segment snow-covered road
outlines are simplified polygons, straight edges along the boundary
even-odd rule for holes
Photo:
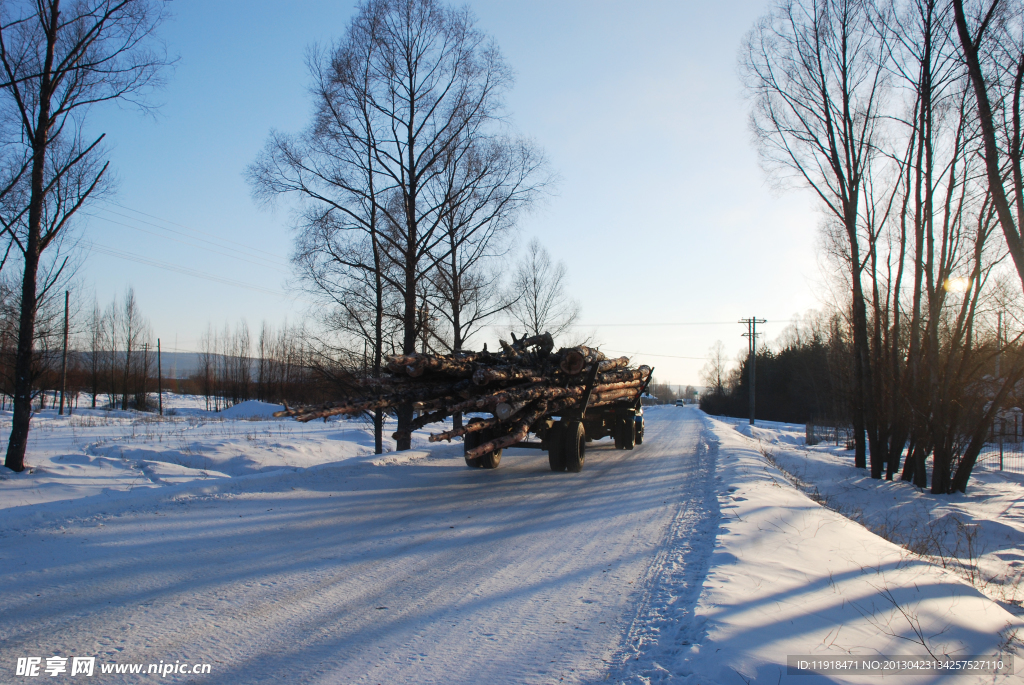
[[[168,498],[129,500],[106,516],[58,517],[0,538],[0,646],[5,664],[22,655],[97,656],[97,662],[140,663],[181,662],[213,664],[209,676],[169,676],[177,682],[436,683],[536,683],[592,681],[607,678],[653,622],[648,609],[672,594],[675,618],[685,618],[697,600],[718,521],[713,454],[702,448],[700,414],[668,408],[649,418],[645,443],[631,451],[615,450],[608,439],[588,444],[586,468],[581,474],[550,473],[543,451],[510,450],[496,471],[466,469],[456,444],[391,467],[363,462],[230,479],[230,484]],[[139,676],[105,675],[101,682],[139,682]]]

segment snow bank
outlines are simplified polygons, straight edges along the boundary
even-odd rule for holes
[[[733,425],[707,419],[706,440],[717,461],[721,520],[710,565],[692,620],[678,632],[662,631],[662,637],[641,648],[617,679],[622,682],[736,683],[774,683],[788,681],[787,656],[803,655],[828,658],[856,655],[897,655],[936,656],[992,655],[1016,649],[1010,638],[1022,622],[952,572],[932,565],[807,497],[761,454],[759,443],[740,434]],[[1019,682],[1015,676],[912,676],[912,682]],[[878,683],[878,675],[804,675],[799,683]],[[889,676],[891,682],[907,682],[911,676]]]
[[[940,566],[953,570],[1016,615],[1024,614],[1024,476],[976,466],[966,493],[937,496],[908,482],[871,479],[866,470],[854,468],[852,451],[827,445],[791,447],[786,435],[793,430],[785,424],[762,425],[760,421],[755,434],[769,448],[772,458],[804,492],[831,508]],[[749,426],[742,424],[735,428],[746,435]]]
[[[223,410],[219,413],[222,417],[232,419],[272,419],[274,412],[281,411],[284,407],[281,405],[268,403],[255,400],[245,401]]]

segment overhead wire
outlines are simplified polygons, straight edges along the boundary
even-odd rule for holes
[[[216,249],[201,246],[176,238],[168,236],[164,236],[151,231],[106,217],[86,213],[86,215],[96,219],[128,228],[144,233],[176,242],[191,247],[200,249],[223,256],[241,261],[267,269],[270,269],[286,275],[290,274],[276,265],[265,262],[261,262],[241,256],[235,255]],[[216,246],[216,244],[209,241],[202,241]],[[257,257],[254,259],[263,259]]]
[[[284,292],[271,290],[232,279],[217,276],[176,264],[172,264],[91,242],[90,249],[101,254],[179,273],[211,281],[277,296],[282,297],[286,296]]]
[[[260,253],[279,261],[280,256],[270,252],[217,237],[185,225],[174,222],[110,200],[103,200],[107,204],[188,231],[191,235],[148,221],[107,209],[100,210],[128,220],[142,223],[164,231],[208,244],[219,249],[213,249],[192,244],[103,216],[89,214],[94,218],[154,236],[167,238],[176,242],[251,264],[287,274],[269,259],[253,253]],[[103,254],[211,281],[260,292],[281,296],[285,293],[210,274],[179,265],[171,264],[94,243],[92,249]],[[630,323],[612,322],[571,324],[575,328],[655,327],[738,325],[736,321],[693,321],[689,322],[634,322]],[[619,350],[608,350],[616,353],[691,360],[703,360],[707,357],[697,357],[639,352],[631,353]],[[501,324],[488,324],[489,327],[505,327]],[[776,318],[765,323],[780,323]],[[237,253],[230,254],[221,250]]]
[[[649,353],[636,351],[632,352],[620,350],[615,350],[604,348],[606,350],[610,352],[632,356],[656,357],[682,359],[706,361],[708,357],[695,357]]]
[[[237,241],[224,239],[211,234],[207,231],[203,231],[126,206],[110,200],[102,200],[103,203],[115,206],[126,211],[132,212],[151,219],[183,229],[196,236],[201,240],[206,241],[213,240],[225,243],[227,248],[252,253],[260,253],[276,259],[281,258],[278,254],[240,243]],[[162,226],[150,224],[170,232],[177,232]],[[113,210],[105,209],[104,210],[117,215]],[[138,221],[144,220],[134,219]]]

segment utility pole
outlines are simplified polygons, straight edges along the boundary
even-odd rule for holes
[[[158,356],[158,397],[159,415],[163,416],[162,401],[162,371],[161,348],[160,339],[158,338],[157,342],[158,350],[157,348]]]
[[[67,354],[69,331],[69,291],[65,291],[64,325],[63,334],[63,344],[61,380],[59,415],[63,415],[65,403],[66,384]],[[69,402],[69,415],[71,414]]]
[[[748,337],[749,341],[749,361],[748,365],[749,373],[749,405],[750,417],[749,422],[751,426],[755,425],[755,395],[756,373],[756,340],[757,336],[756,327],[757,323],[766,323],[766,319],[759,319],[755,317],[749,317],[751,318],[739,320],[739,323],[747,325],[748,329],[747,333],[742,334],[742,337]]]
[[[997,323],[997,353],[995,363],[995,376],[998,380],[1000,377],[1000,367],[1002,347],[1002,325],[1003,313],[1001,310],[998,314]]]
[[[149,342],[143,344],[144,360],[142,378],[142,394],[141,396],[142,404],[141,411],[148,407],[147,387],[148,375],[148,358]]]

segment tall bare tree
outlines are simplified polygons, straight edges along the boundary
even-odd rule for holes
[[[700,377],[705,386],[707,392],[714,395],[721,395],[725,393],[729,363],[724,344],[719,339],[708,349],[708,361],[700,371]]]
[[[458,150],[471,149],[470,143],[493,139],[504,128],[501,96],[511,84],[511,75],[494,43],[475,27],[475,20],[467,8],[453,9],[435,0],[369,0],[360,6],[343,39],[329,51],[315,52],[310,60],[316,83],[316,118],[307,133],[297,138],[274,134],[261,157],[249,171],[256,194],[264,198],[283,193],[296,193],[306,201],[300,229],[359,234],[334,241],[329,258],[342,268],[359,272],[364,283],[372,276],[370,292],[377,300],[373,332],[377,358],[383,345],[383,300],[392,296],[397,302],[398,341],[404,354],[414,352],[423,326],[422,301],[432,271],[447,254],[443,224],[454,208],[451,196],[443,191],[445,169]],[[412,406],[398,409],[397,449],[409,449]]]
[[[48,249],[59,245],[77,211],[105,187],[107,164],[100,158],[103,135],[89,139],[84,125],[89,107],[114,99],[139,103],[146,89],[155,84],[161,67],[168,63],[166,53],[150,39],[164,16],[164,3],[154,0],[37,0],[0,4],[0,115],[6,124],[5,146],[18,146],[22,152],[13,155],[29,164],[21,209],[6,218],[22,267],[19,332],[15,364],[14,412],[5,465],[15,471],[22,471],[30,421],[31,375],[35,321],[39,300],[38,278],[41,260]]]
[[[769,14],[762,18],[746,40],[742,63],[745,83],[754,105],[751,121],[765,166],[789,176],[811,188],[845,233],[850,279],[854,358],[854,395],[852,405],[856,441],[855,461],[860,468],[866,465],[865,434],[874,435],[874,412],[866,304],[862,278],[867,256],[862,254],[861,217],[865,178],[875,152],[875,142],[885,69],[883,65],[884,47],[871,21],[871,5],[865,0],[781,0]]]
[[[954,20],[961,55],[966,65],[973,92],[987,181],[995,216],[1022,287],[1024,283],[1024,129],[1021,115],[1022,95],[1024,91],[1024,9],[1020,2],[1003,0],[981,0],[966,3],[962,0],[952,0]],[[1024,370],[1020,366],[1021,355],[1014,355],[1018,362],[1003,375],[1001,386],[993,393],[984,416],[985,423],[990,425]],[[984,430],[974,435],[950,483],[950,490],[964,491],[984,438]]]

